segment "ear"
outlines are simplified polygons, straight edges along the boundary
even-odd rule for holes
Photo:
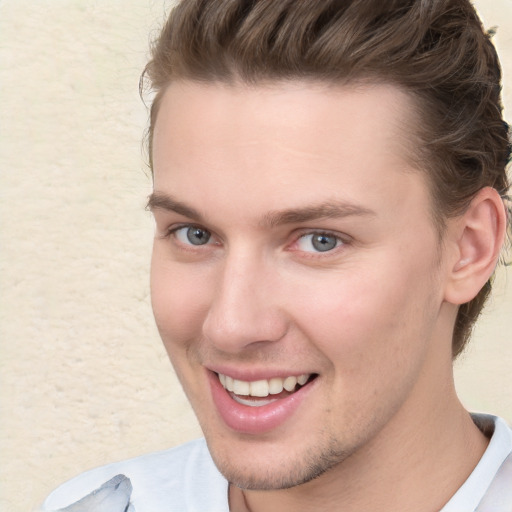
[[[491,276],[497,264],[501,249],[504,242],[506,227],[506,212],[502,199],[496,190],[487,186],[478,192],[463,215],[453,220],[448,229],[447,233],[449,245],[454,249],[451,253],[453,257],[448,268],[449,274],[445,294],[445,301],[454,304],[463,304],[473,299]]]

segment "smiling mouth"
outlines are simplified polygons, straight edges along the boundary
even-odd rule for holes
[[[217,376],[223,388],[226,389],[233,400],[240,404],[252,407],[262,407],[278,400],[292,395],[317,377],[317,374],[304,374],[297,376],[291,376],[283,378],[278,377],[254,381],[247,381],[239,380],[223,374],[218,373]]]

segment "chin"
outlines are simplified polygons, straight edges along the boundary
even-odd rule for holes
[[[230,483],[244,490],[258,490],[265,491],[287,489],[310,482],[332,469],[346,459],[351,453],[340,448],[336,440],[324,440],[315,447],[305,446],[287,448],[285,455],[280,456],[280,450],[271,445],[265,447],[257,443],[253,444],[255,450],[241,448],[229,450],[206,438],[211,455],[218,469]]]

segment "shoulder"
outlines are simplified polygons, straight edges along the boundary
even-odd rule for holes
[[[481,512],[510,512],[512,505],[512,431],[505,421],[498,417],[482,414],[472,414],[473,421],[490,440],[487,449],[479,462],[469,477],[459,490],[445,506],[441,512],[458,512],[462,510]]]
[[[165,503],[168,511],[201,510],[202,505],[215,503],[219,512],[227,505],[227,482],[214,465],[204,439],[199,439],[171,449],[153,453],[100,467],[83,473],[63,484],[50,494],[43,505],[43,511],[53,511],[69,506],[100,487],[117,475],[124,475],[129,479],[133,488],[130,501],[136,512],[150,512],[163,510]],[[173,509],[168,509],[169,503],[173,503]]]
[[[496,418],[495,425],[495,430],[490,443],[489,448],[494,440],[496,447],[500,446],[501,450],[496,450],[496,464],[499,468],[493,474],[491,482],[477,508],[475,512],[495,512],[508,511],[512,510],[512,430],[501,418]],[[501,452],[501,456],[497,455]]]

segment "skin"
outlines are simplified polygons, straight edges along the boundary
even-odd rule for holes
[[[154,314],[165,347],[201,425],[216,464],[230,482],[230,503],[232,511],[333,510],[439,510],[468,477],[488,444],[458,400],[452,383],[451,336],[458,304],[479,289],[481,279],[468,288],[466,280],[453,278],[485,251],[475,245],[476,236],[460,218],[449,222],[443,244],[431,219],[429,189],[423,173],[411,167],[409,155],[414,143],[409,134],[414,121],[412,99],[394,86],[339,87],[297,82],[252,86],[179,82],[171,84],[163,97],[154,132],[154,192],[165,201],[151,203],[156,222],[151,284]],[[267,433],[246,435],[226,426],[212,400],[208,377],[219,366],[247,374],[264,371],[279,375],[316,373],[314,385],[290,418]],[[358,214],[310,218],[289,216],[277,222],[277,212],[315,207],[325,203],[358,209]],[[311,232],[337,236],[337,248],[320,253],[311,245]],[[186,241],[186,228],[192,225],[210,233],[208,244],[198,246]],[[479,218],[495,216],[491,200],[482,198]],[[492,261],[483,272],[492,272]]]

